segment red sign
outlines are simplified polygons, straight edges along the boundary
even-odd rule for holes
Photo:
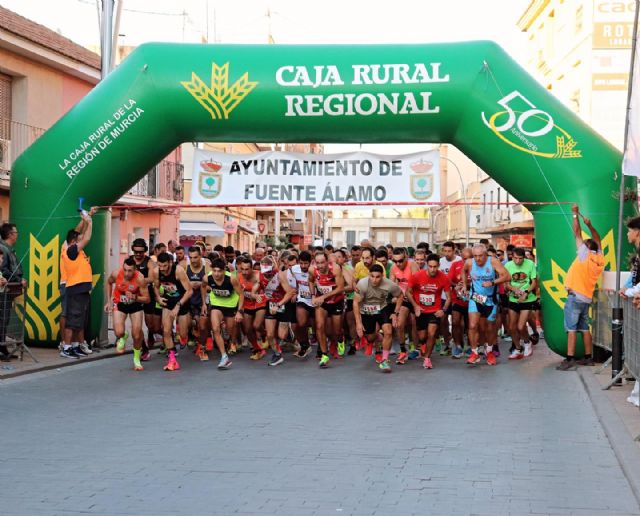
[[[308,245],[312,244],[313,238],[313,236],[311,235],[304,235],[304,239],[303,243],[306,245]]]
[[[232,219],[225,220],[223,226],[224,230],[226,234],[233,234],[237,233],[238,227],[238,223],[237,219],[230,218]]]
[[[510,244],[522,248],[533,248],[533,235],[510,235]]]
[[[258,232],[262,235],[266,234],[267,230],[267,224],[264,222],[258,221]]]

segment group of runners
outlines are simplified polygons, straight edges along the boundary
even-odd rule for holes
[[[499,331],[511,344],[509,359],[517,360],[529,357],[539,338],[536,321],[540,319],[536,266],[523,249],[509,246],[505,253],[481,243],[458,251],[452,241],[442,245],[441,254],[430,253],[428,244],[420,243],[411,255],[406,248],[388,246],[376,249],[365,245],[338,249],[328,246],[300,252],[291,247],[275,257],[258,247],[253,255],[236,253],[229,247],[220,252],[207,253],[204,245],[197,244],[177,255],[161,250],[150,257],[145,240],[137,238],[132,245],[132,253],[108,279],[109,300],[105,309],[112,312],[118,352],[124,353],[127,340],[126,319],[130,318],[134,370],[142,371],[159,335],[167,360],[164,371],[179,370],[178,351],[191,348],[198,359],[206,362],[215,346],[220,356],[218,369],[229,369],[232,358],[244,344],[251,347],[251,360],[262,360],[270,349],[269,366],[278,366],[284,361],[283,342],[296,342],[294,356],[301,360],[311,355],[314,343],[319,367],[327,368],[331,360],[338,360],[362,350],[365,355],[373,355],[381,372],[391,372],[392,354],[397,365],[420,359],[425,370],[433,368],[431,358],[434,351],[475,366],[484,359],[488,365],[496,365],[500,352],[498,344]]]

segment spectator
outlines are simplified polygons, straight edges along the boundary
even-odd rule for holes
[[[627,222],[627,237],[629,242],[633,245],[636,250],[636,252],[631,260],[631,274],[620,292],[621,295],[625,297],[633,297],[640,293],[640,217],[636,217]]]
[[[157,258],[161,253],[166,252],[167,246],[163,243],[158,243],[154,246],[153,253],[150,258],[155,262],[157,262]]]
[[[173,258],[174,262],[176,262],[176,251],[177,247],[175,242],[173,240],[169,240],[167,246],[166,252],[168,252]]]
[[[63,344],[63,348],[60,353],[61,357],[77,359],[88,355],[79,345],[85,340],[82,336],[88,315],[88,309],[90,301],[90,293],[92,289],[92,271],[89,259],[84,251],[91,238],[92,232],[92,219],[91,214],[85,212],[81,215],[84,221],[80,233],[73,228],[67,233],[67,248],[63,255],[64,266],[67,276],[66,292],[67,298],[67,313]]]
[[[577,205],[573,205],[573,230],[577,248],[577,255],[567,273],[565,280],[565,287],[568,294],[564,309],[564,318],[565,330],[568,334],[567,353],[566,359],[555,368],[562,371],[573,370],[578,365],[593,365],[592,350],[592,336],[589,330],[589,319],[588,314],[596,284],[604,269],[604,257],[602,251],[600,236],[589,219],[583,217],[584,222],[593,237],[583,241],[582,236],[579,210]],[[584,358],[577,361],[574,359],[578,331],[582,334],[584,347]]]
[[[10,223],[6,223],[0,226],[0,250],[2,253],[0,260],[0,269],[2,280],[0,280],[0,287],[4,288],[4,292],[0,300],[0,360],[6,361],[11,358],[6,346],[7,338],[6,334],[11,314],[11,310],[14,300],[21,295],[23,288],[26,288],[27,283],[23,276],[22,268],[14,249],[15,244],[18,236],[18,232],[15,224]]]

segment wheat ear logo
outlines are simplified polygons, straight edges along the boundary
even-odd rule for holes
[[[229,88],[229,63],[220,66],[212,62],[211,81],[210,87],[193,71],[191,81],[181,81],[181,83],[187,90],[211,115],[213,119],[228,119],[229,115],[248,94],[257,86],[258,82],[250,81],[246,72]]]

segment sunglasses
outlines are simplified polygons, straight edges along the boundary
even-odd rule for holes
[[[143,250],[135,250],[134,248],[133,253],[133,254],[138,255],[144,255],[145,253],[145,251]]]
[[[392,262],[397,264],[402,263],[403,263],[405,259],[403,258],[404,259],[396,260],[392,260]]]

